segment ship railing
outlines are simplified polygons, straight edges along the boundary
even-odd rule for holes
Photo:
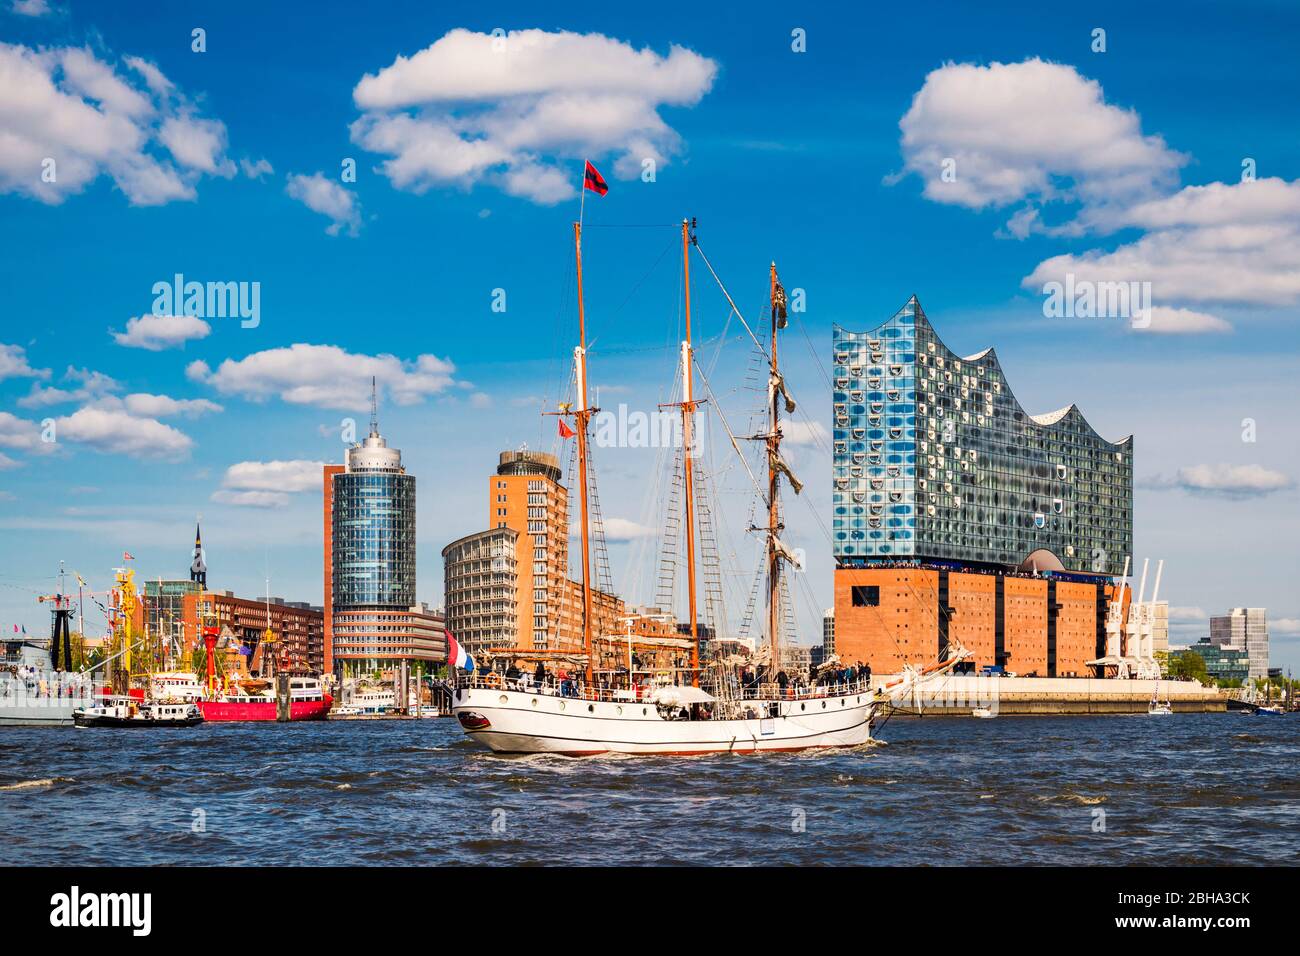
[[[598,702],[625,702],[642,700],[655,689],[655,685],[643,685],[635,689],[585,686],[576,680],[556,681],[553,677],[539,683],[534,677],[507,678],[497,674],[460,678],[458,686],[462,688],[520,692],[551,697],[561,697]],[[870,679],[816,685],[788,684],[784,687],[775,683],[746,685],[727,688],[704,687],[719,700],[807,700],[872,694]]]

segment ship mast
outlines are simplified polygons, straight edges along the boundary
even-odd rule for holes
[[[593,684],[593,639],[588,496],[588,423],[594,409],[588,408],[585,339],[585,317],[582,276],[581,235],[582,226],[580,221],[574,223],[578,315],[579,319],[579,344],[574,350],[577,408],[573,413],[577,426],[582,568],[583,624],[584,652],[586,658],[585,677],[588,688]]]
[[[772,668],[779,669],[779,610],[780,568],[777,536],[780,529],[778,474],[776,464],[779,460],[781,433],[779,425],[779,409],[780,391],[774,387],[769,387],[769,426],[767,438],[768,460],[768,499],[769,507],[767,540],[768,564],[769,639]],[[770,375],[774,383],[779,380],[777,345],[777,297],[778,281],[774,261],[770,266],[770,304],[771,308],[770,349]]]
[[[689,264],[690,224],[684,219],[681,225],[683,268],[685,339],[682,343],[682,401],[680,405],[682,420],[684,499],[683,503],[686,537],[689,622],[691,645],[691,677],[693,686],[699,686],[699,646],[694,547],[695,543],[695,514],[692,449],[693,445],[692,425],[696,403],[693,398],[693,355],[691,339],[691,309]]]

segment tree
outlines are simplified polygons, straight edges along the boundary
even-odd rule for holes
[[[1204,684],[1209,684],[1209,676],[1203,656],[1194,651],[1188,650],[1175,656],[1171,655],[1169,663],[1169,675],[1176,679],[1192,679]]]

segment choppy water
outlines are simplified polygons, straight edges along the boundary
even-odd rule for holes
[[[450,720],[251,725],[221,724],[169,732],[0,728],[0,821],[7,863],[14,864],[707,864],[1118,864],[1293,863],[1300,840],[1300,716],[1265,718],[1227,715],[893,719],[880,734],[888,745],[832,753],[684,758],[502,758],[478,750]]]

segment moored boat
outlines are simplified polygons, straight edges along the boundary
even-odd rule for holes
[[[216,694],[210,698],[198,700],[197,705],[207,720],[215,722],[236,721],[275,721],[279,719],[278,703],[273,686],[262,690],[242,689],[237,685],[229,692]],[[322,720],[329,714],[333,699],[324,689],[318,677],[292,676],[289,680],[289,721]]]
[[[73,712],[73,720],[76,727],[83,728],[98,727],[121,728],[169,728],[192,727],[204,722],[204,717],[196,704],[185,702],[140,701],[130,696],[108,696],[92,707],[80,708]]]

